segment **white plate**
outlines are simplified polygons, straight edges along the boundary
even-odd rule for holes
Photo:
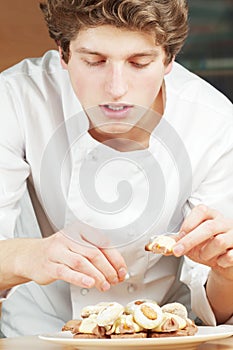
[[[148,350],[150,349],[161,350],[171,349],[171,345],[175,346],[174,349],[184,349],[188,350],[195,349],[200,344],[204,342],[229,337],[233,335],[233,326],[221,325],[222,326],[212,327],[205,326],[203,327],[198,327],[198,332],[193,336],[186,336],[162,338],[148,338],[144,339],[142,338],[134,339],[136,338],[118,339],[74,339],[72,333],[68,331],[64,332],[59,332],[54,334],[50,334],[40,335],[39,338],[47,341],[66,344],[75,345],[79,349],[104,349],[104,348],[113,350],[115,349],[119,350],[121,348],[127,350],[131,348],[139,350],[139,349]]]

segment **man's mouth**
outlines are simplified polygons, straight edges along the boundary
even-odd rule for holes
[[[102,111],[107,117],[114,118],[123,118],[127,117],[129,111],[132,109],[133,105],[119,104],[101,104],[100,107]]]
[[[104,107],[114,111],[121,111],[128,107],[129,106],[116,106],[108,105],[104,105]]]

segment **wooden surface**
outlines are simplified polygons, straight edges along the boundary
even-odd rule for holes
[[[0,46],[1,50],[0,61],[0,71],[1,71],[27,57],[37,57],[43,55],[44,52],[51,48],[56,48],[54,41],[49,36],[46,25],[44,21],[42,13],[39,7],[39,0],[0,0]]]
[[[36,336],[32,336],[30,337],[24,337],[14,338],[0,339],[0,350],[73,350],[78,348],[76,346],[66,345],[51,343],[47,341],[41,340]],[[198,350],[233,350],[233,337],[228,338],[216,341],[210,342],[205,343],[196,348]],[[175,350],[179,350],[177,347]],[[110,348],[106,350],[111,350]]]

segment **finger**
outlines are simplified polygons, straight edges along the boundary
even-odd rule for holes
[[[91,240],[86,234],[82,236],[83,240],[88,243],[92,243],[91,244],[92,247],[93,245],[99,249],[104,255],[116,272],[118,277],[117,281],[115,275],[111,282],[110,283],[116,284],[114,283],[120,282],[124,280],[127,273],[127,267],[125,262],[121,254],[116,249],[112,248],[109,239],[104,235],[99,232],[98,233],[98,244],[97,246],[97,241],[96,237],[93,243],[93,237]]]
[[[54,248],[52,254],[50,254],[51,261],[56,264],[60,266],[64,265],[73,270],[85,274],[88,278],[88,276],[93,280],[90,284],[94,283],[99,290],[103,291],[108,290],[110,286],[105,277],[99,270],[95,268],[93,264],[80,254],[79,255],[79,251],[74,252],[71,250],[75,247],[77,250],[81,250],[82,246],[78,249],[79,245],[68,239],[63,236],[60,237],[59,234],[55,238],[60,241],[62,240],[61,244],[53,244]]]
[[[214,209],[208,207],[204,205],[199,205],[195,207],[194,207],[190,213],[185,219],[180,229],[180,237],[181,239],[184,235],[184,234],[189,232],[193,230],[203,222],[207,220],[214,219],[221,216],[221,214],[219,213]]]
[[[207,242],[202,248],[200,251],[200,258],[204,260],[209,260],[217,257],[224,254],[231,248],[233,248],[233,231],[228,231],[225,233],[219,234],[212,237],[212,239],[207,241]]]
[[[105,249],[104,248],[103,253],[107,259],[113,267],[117,273],[119,281],[120,282],[124,280],[126,276],[127,272],[127,266],[121,254],[115,249]]]
[[[59,232],[48,238],[44,240],[45,243],[49,242],[47,249],[47,253],[51,262],[56,264],[65,265],[69,268],[77,272],[81,272],[94,279],[94,283],[98,289],[104,291],[109,289],[110,285],[106,279],[104,273],[90,262],[89,259],[94,250],[98,251],[98,254],[102,256],[109,266],[109,264],[104,256],[97,248],[93,247],[88,247],[87,244],[83,245],[78,244],[74,241]],[[100,267],[104,270],[104,265]],[[117,278],[117,274],[115,271],[115,275]],[[85,256],[89,254],[88,257]],[[113,272],[115,270],[112,268]]]
[[[209,220],[205,221],[183,237],[179,240],[177,242],[173,249],[174,255],[179,256],[186,254],[189,251],[195,247],[211,238],[217,234],[227,231],[229,228],[225,221],[223,220],[215,219],[217,220]]]
[[[101,291],[105,291],[109,289],[110,285],[107,281],[103,273],[96,268],[88,259],[81,255],[77,253],[75,253],[70,250],[68,251],[67,251],[64,257],[64,264],[66,264],[69,268],[73,270],[81,273],[91,278],[95,281],[95,287]]]
[[[233,249],[228,250],[225,254],[224,254],[217,259],[217,262],[218,266],[222,267],[223,268],[227,268],[232,267],[233,269]]]
[[[85,242],[84,241],[83,245],[74,243],[75,242],[71,242],[69,246],[69,249],[75,253],[79,255],[81,255],[89,261],[104,277],[106,282],[110,283],[111,284],[116,284],[118,281],[118,273],[110,263],[101,250],[100,250],[96,247],[92,246]]]
[[[94,286],[96,281],[92,278],[84,274],[77,271],[75,271],[71,269],[67,266],[63,264],[59,264],[55,263],[51,269],[54,280],[62,280],[68,283],[76,285],[80,287],[86,288],[90,288]]]

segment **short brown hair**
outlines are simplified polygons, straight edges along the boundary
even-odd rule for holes
[[[105,25],[112,25],[121,28],[152,33],[155,35],[155,42],[163,47],[166,53],[166,63],[167,65],[180,50],[186,38],[188,30],[188,12],[186,0],[47,0],[39,5],[42,10],[49,30],[50,35],[57,43],[61,47],[64,61],[68,63],[70,51],[69,51],[70,41],[76,38],[79,31],[83,29]]]

